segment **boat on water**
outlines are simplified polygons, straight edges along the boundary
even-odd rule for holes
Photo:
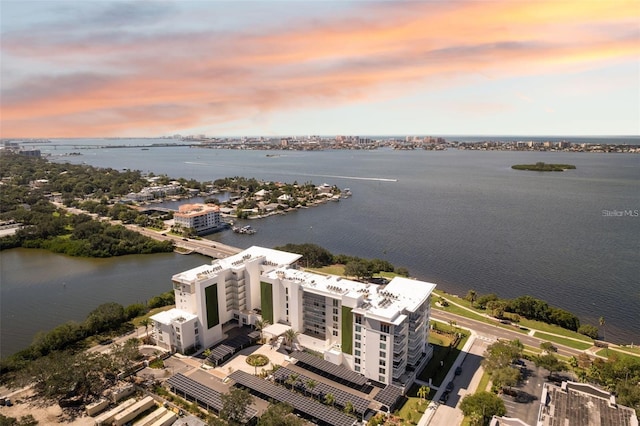
[[[347,198],[351,196],[352,194],[350,188],[344,188],[342,191],[342,196],[343,198]]]
[[[233,232],[241,234],[246,234],[250,235],[256,233],[256,230],[249,225],[248,225],[241,227],[237,226],[233,226],[232,228]]]

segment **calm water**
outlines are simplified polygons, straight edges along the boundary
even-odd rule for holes
[[[0,252],[0,273],[1,281],[0,294],[1,324],[0,347],[3,358],[29,345],[37,331],[49,330],[69,320],[81,322],[86,318],[87,314],[102,303],[115,302],[125,305],[143,301],[171,289],[171,276],[176,273],[202,264],[208,261],[207,257],[196,255],[187,256],[176,254],[136,255],[105,259],[86,259],[70,257],[35,249],[14,249]]]
[[[279,152],[277,157],[266,157],[266,151],[234,151],[173,147],[169,148],[82,150],[83,156],[56,159],[120,169],[134,169],[205,181],[227,176],[243,176],[276,181],[327,183],[350,188],[354,194],[350,199],[250,223],[259,230],[253,237],[224,231],[208,238],[240,247],[255,245],[273,246],[289,243],[314,242],[336,253],[385,258],[396,265],[407,267],[415,278],[434,282],[445,291],[464,295],[470,287],[483,294],[493,292],[507,298],[528,294],[578,314],[583,322],[597,325],[597,317],[604,316],[607,322],[606,334],[609,341],[640,342],[640,217],[604,217],[602,210],[640,210],[640,155],[560,153],[443,151],[365,151]],[[162,260],[128,268],[132,282],[121,290],[112,289],[109,294],[123,298],[123,304],[141,300],[128,296],[141,275],[153,277],[160,291],[169,289],[169,278],[176,270],[161,270]],[[510,169],[511,164],[541,161],[576,164],[577,170],[561,173],[516,172]],[[6,278],[2,269],[3,347],[5,340],[5,303],[14,305],[12,294],[4,291]],[[68,318],[51,310],[51,328]],[[19,275],[31,275],[30,267]],[[120,268],[117,258],[111,266]],[[74,148],[59,148],[55,153]],[[29,316],[21,321],[32,322]]]

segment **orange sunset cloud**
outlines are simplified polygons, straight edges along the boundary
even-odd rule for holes
[[[100,33],[90,28],[66,33],[59,28],[42,26],[3,34],[3,66],[1,137],[24,137],[146,136],[198,128],[211,128],[251,116],[291,110],[313,110],[387,99],[421,90],[428,98],[430,90],[468,84],[480,73],[503,79],[591,70],[611,64],[637,63],[640,52],[637,21],[640,17],[638,1],[578,2],[495,2],[413,3],[358,3],[341,16],[301,18],[278,28],[261,31],[260,27],[225,29],[189,29],[188,25],[175,32],[169,26],[166,33],[138,33],[134,27]]]

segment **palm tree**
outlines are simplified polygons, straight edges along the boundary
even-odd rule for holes
[[[145,335],[148,335],[148,328],[151,324],[151,322],[149,318],[145,318],[140,321],[140,324],[145,327]]]
[[[288,345],[288,346],[293,347],[293,344],[295,340],[300,333],[290,328],[284,334],[285,339]]]
[[[599,319],[599,324],[603,329],[603,340],[606,341],[605,324],[606,324],[605,319],[602,315]]]
[[[262,343],[264,341],[264,337],[262,332],[264,328],[268,327],[271,323],[267,320],[259,319],[254,322],[254,326],[256,330],[260,331],[260,339]]]
[[[333,394],[329,393],[325,395],[325,404],[329,405],[334,406],[335,402],[335,397]]]
[[[306,390],[308,389],[311,394],[313,394],[313,389],[316,387],[317,383],[315,380],[311,379],[310,379],[306,381],[305,394],[306,396]]]
[[[472,308],[474,305],[474,303],[477,298],[477,293],[475,290],[471,289],[472,290],[469,290],[465,298],[467,300],[470,302]]]
[[[290,385],[292,390],[293,390],[294,385],[297,381],[299,376],[298,374],[293,373],[289,375],[286,381],[286,383]]]
[[[425,385],[424,385],[420,387],[417,393],[418,397],[419,397],[424,401],[429,394],[430,392],[430,387]]]
[[[208,348],[203,351],[204,360],[203,361],[203,365],[208,362],[208,358],[211,354],[212,352],[210,348]]]
[[[347,401],[344,407],[344,411],[346,414],[350,414],[354,412],[354,407],[351,401]]]

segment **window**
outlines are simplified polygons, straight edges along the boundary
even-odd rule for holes
[[[361,333],[361,327],[360,325],[356,325],[355,327],[355,331],[359,333],[360,331]]]
[[[194,332],[197,336],[199,332],[198,328],[195,328]]]
[[[362,371],[361,370],[361,367],[358,365],[355,366],[355,371],[358,372]]]
[[[385,376],[380,375],[379,377],[379,381],[383,383],[385,382],[386,378]]]
[[[387,336],[383,335],[380,335],[380,341],[386,342],[387,340]]]
[[[339,307],[339,300],[335,299],[333,299],[333,306],[337,307],[338,305]]]
[[[362,316],[357,314],[355,316],[355,323],[358,324],[362,324]]]
[[[386,343],[380,343],[380,349],[385,350],[386,350]]]
[[[390,325],[388,324],[381,324],[380,327],[380,331],[383,333],[387,333],[387,335],[390,331]]]
[[[337,315],[334,315],[333,317],[333,321],[336,322],[340,321],[339,320]]]
[[[338,314],[338,308],[333,308],[333,314],[336,315]]]
[[[338,332],[337,330],[333,330],[332,335],[337,337],[338,336]]]
[[[358,357],[361,356],[361,351],[357,349],[356,349],[354,353],[356,357],[357,355]]]
[[[379,365],[382,366],[386,366],[386,360],[381,359],[379,362]]]
[[[288,288],[289,287],[285,288],[285,292],[288,296],[289,291],[288,293]]]
[[[355,334],[355,340],[357,341],[361,340],[361,335],[359,334]]]
[[[355,342],[355,347],[357,348],[361,348],[361,343],[359,342]]]
[[[386,360],[386,352],[384,351],[380,351],[379,356],[380,354],[380,358],[385,358]]]
[[[380,369],[379,367],[379,373],[382,374],[386,374],[386,369],[381,367]]]
[[[355,364],[360,364],[360,358],[355,358]]]

